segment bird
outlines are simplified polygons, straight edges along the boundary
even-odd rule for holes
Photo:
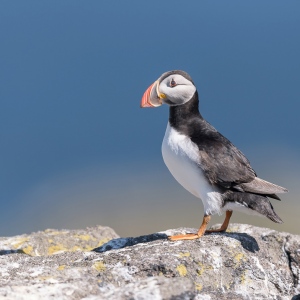
[[[185,189],[198,198],[202,200],[204,208],[204,214],[202,223],[197,233],[191,233],[169,236],[169,240],[175,241],[180,240],[193,240],[202,237],[205,233],[224,232],[228,227],[233,211],[239,211],[256,215],[264,216],[276,223],[284,223],[274,210],[269,198],[280,200],[277,194],[288,192],[287,189],[259,178],[251,166],[249,161],[241,151],[204,119],[199,111],[199,99],[197,89],[190,75],[184,71],[174,70],[163,73],[144,93],[140,103],[141,108],[151,107],[155,108],[165,104],[169,105],[169,118],[164,138],[162,144],[162,154],[164,162],[172,175]],[[224,221],[220,228],[213,230],[206,230],[212,215],[219,214],[226,213]]]

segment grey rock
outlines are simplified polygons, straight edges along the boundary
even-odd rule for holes
[[[88,251],[96,247],[98,247],[112,239],[120,237],[110,227],[97,226],[84,229],[85,230],[59,230],[49,229],[30,234],[26,234],[12,237],[0,237],[0,255],[14,253],[22,253],[34,256],[40,256],[51,255],[66,251],[74,251],[79,250]]]
[[[172,242],[166,239],[168,235],[197,231],[194,229],[182,228],[134,238],[119,238],[112,229],[105,227],[97,227],[79,231],[55,231],[51,230],[12,238],[0,238],[0,298],[13,299],[117,299],[125,300],[134,299],[140,300],[147,299],[193,299],[197,300],[230,299],[298,299],[300,292],[300,236],[242,224],[231,224],[227,232],[207,235],[198,240]],[[64,245],[59,247],[48,249],[54,245]],[[95,251],[85,251],[93,247]],[[53,252],[52,249],[61,249]]]

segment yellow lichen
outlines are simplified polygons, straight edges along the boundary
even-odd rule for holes
[[[197,270],[197,273],[200,277],[202,275],[205,269],[203,268]]]
[[[246,280],[247,282],[246,277],[246,273],[245,270],[241,276],[240,280],[241,284],[246,284]]]
[[[203,287],[200,283],[196,283],[195,281],[195,286],[196,290],[201,291]]]
[[[233,283],[231,280],[230,283],[229,281],[226,285],[225,283],[225,287],[228,291],[230,288]]]
[[[54,279],[54,277],[50,276],[42,276],[37,278],[40,280],[41,280],[45,281],[50,279]]]
[[[69,233],[68,231],[61,231],[49,230],[46,232],[50,235],[63,235]]]
[[[199,262],[198,264],[200,267],[201,268],[197,270],[198,275],[201,276],[205,270],[209,270],[214,268],[211,266],[205,265]]]
[[[20,247],[20,246],[26,242],[28,242],[28,238],[19,238],[16,242],[12,243],[14,248],[16,249]]]
[[[110,239],[106,238],[105,238],[101,240],[100,240],[95,248],[98,247],[99,247],[108,242]]]
[[[78,246],[74,246],[69,250],[72,251],[82,250],[83,249]]]
[[[94,249],[96,247],[86,247],[81,249],[83,251],[90,251]]]
[[[229,233],[233,232],[236,232],[240,229],[236,226],[231,226],[225,230],[227,231],[225,232],[231,232]]]
[[[95,270],[96,269],[98,272],[102,272],[105,271],[106,268],[103,262],[102,261],[98,261],[96,262],[95,262],[93,266]]]
[[[77,235],[78,238],[84,241],[88,241],[92,239],[95,239],[91,237],[92,236],[86,235]]]
[[[65,265],[61,265],[57,268],[57,270],[61,271],[65,269]]]
[[[184,252],[186,253],[181,253],[179,254],[180,258],[185,257],[190,257],[190,253],[188,252]]]
[[[30,245],[28,245],[28,246],[22,249],[22,251],[26,254],[31,255],[33,250],[33,247]]]
[[[237,253],[234,257],[234,259],[238,265],[239,264],[241,263],[241,260],[243,260],[245,256],[243,253]]]
[[[57,245],[50,246],[48,249],[48,255],[51,255],[61,251],[68,251],[68,249],[67,249],[61,244],[55,244]]]
[[[187,271],[186,267],[182,264],[178,266],[177,266],[176,270],[177,270],[180,276],[183,277],[187,275]]]

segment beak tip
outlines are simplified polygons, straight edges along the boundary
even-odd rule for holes
[[[150,108],[148,107],[152,108],[150,107],[155,107],[155,106],[148,102],[141,101],[140,106],[140,108]]]
[[[153,106],[150,100],[150,96],[152,89],[152,88],[154,84],[152,84],[145,92],[141,100],[140,104],[141,108],[149,107],[153,107]]]

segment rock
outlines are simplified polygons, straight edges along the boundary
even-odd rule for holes
[[[0,298],[13,299],[125,299],[194,299],[198,300],[229,299],[300,299],[300,236],[247,225],[231,224],[227,232],[207,235],[198,240],[172,242],[166,239],[168,235],[195,231],[195,229],[181,228],[135,238],[118,238],[112,229],[105,227],[99,227],[78,231],[55,231],[51,230],[17,237],[0,239],[1,266],[0,271]],[[54,242],[64,246],[54,254],[49,249]],[[105,239],[109,241],[99,247],[98,243],[102,244]],[[19,244],[23,237],[27,240]],[[94,247],[94,251],[86,251]],[[54,241],[53,236],[59,236]]]
[[[112,239],[120,237],[111,228],[107,227],[98,226],[85,229],[86,230],[59,230],[49,229],[27,235],[26,234],[18,236],[6,238],[0,238],[0,255],[14,253],[22,253],[34,256],[45,256],[55,254],[66,251],[75,251],[77,250],[88,251],[100,246]]]

